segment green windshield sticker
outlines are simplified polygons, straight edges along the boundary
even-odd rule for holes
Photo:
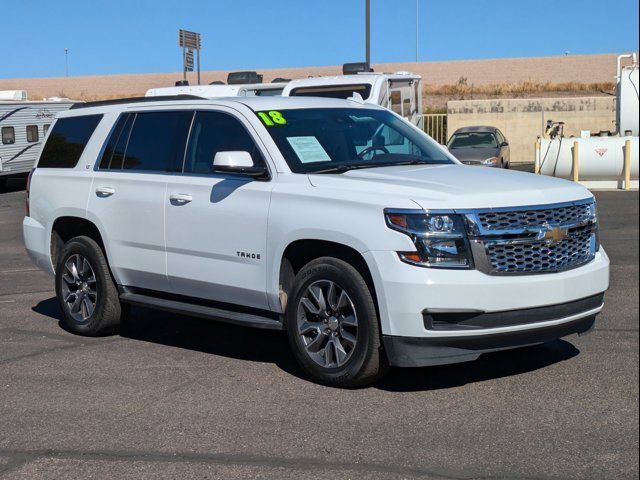
[[[266,112],[257,112],[257,114],[266,126],[283,125],[287,123],[281,112],[277,111],[270,111]]]

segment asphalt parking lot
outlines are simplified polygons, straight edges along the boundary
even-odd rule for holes
[[[594,333],[527,349],[485,355],[473,363],[409,370],[394,370],[381,383],[366,389],[347,391],[318,386],[304,379],[294,362],[283,334],[235,327],[150,310],[134,309],[119,336],[94,339],[75,336],[58,327],[60,315],[50,278],[33,267],[23,250],[21,224],[24,208],[24,182],[12,182],[0,194],[0,477],[14,479],[225,478],[298,478],[587,479],[638,478],[638,193],[598,192],[603,244],[612,259],[612,284]]]

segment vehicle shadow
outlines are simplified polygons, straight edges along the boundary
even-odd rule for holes
[[[247,328],[160,311],[134,307],[123,323],[119,336],[126,338],[242,360],[275,364],[284,371],[298,378],[307,379],[296,363],[290,351],[286,335],[282,332]],[[476,361],[445,366],[407,369],[393,368],[382,380],[370,387],[393,392],[429,391],[450,388],[483,381],[522,374],[546,367],[575,357],[580,351],[570,343],[560,339],[543,345],[508,351],[485,354]],[[61,322],[61,313],[57,302],[54,296],[37,304],[32,311]]]
[[[26,190],[27,176],[21,177],[11,178],[7,179],[6,184],[2,185],[0,181],[0,194],[7,193],[22,191]]]
[[[398,392],[406,392],[445,389],[480,382],[513,376],[530,372],[573,358],[579,354],[579,350],[572,344],[564,340],[556,340],[541,345],[484,354],[474,361],[449,365],[406,369],[395,368],[375,386],[382,390]]]

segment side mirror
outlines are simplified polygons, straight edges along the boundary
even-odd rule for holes
[[[506,141],[503,142],[499,145],[502,147],[508,147],[509,145],[510,144]]]
[[[227,151],[223,152],[217,152],[214,157],[213,164],[214,172],[225,173],[240,174],[255,177],[260,177],[266,175],[266,167],[262,166],[256,166],[249,152],[243,151]]]

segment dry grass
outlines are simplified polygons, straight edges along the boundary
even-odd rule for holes
[[[601,82],[583,83],[575,81],[560,83],[523,81],[525,82],[482,85],[479,86],[469,85],[467,77],[461,77],[457,83],[452,85],[425,85],[425,95],[444,95],[454,99],[463,99],[483,95],[497,96],[506,95],[518,97],[519,96],[538,93],[601,93],[608,94],[613,93],[615,86],[615,82]]]

